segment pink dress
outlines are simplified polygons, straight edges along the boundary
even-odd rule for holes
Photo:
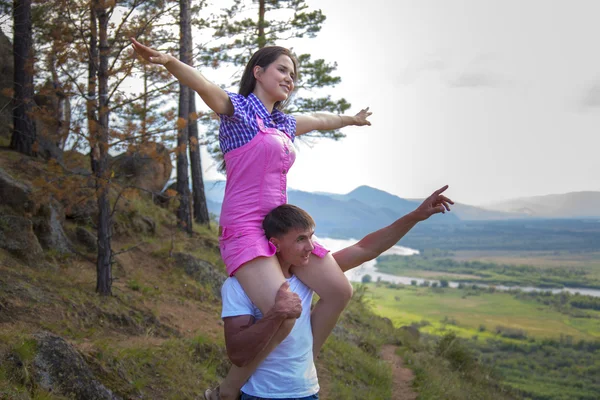
[[[262,228],[263,218],[273,209],[287,202],[287,173],[294,162],[296,154],[290,137],[278,129],[266,127],[261,119],[257,116],[259,131],[252,140],[242,146],[227,152],[224,156],[227,170],[227,178],[224,198],[220,218],[222,230],[219,240],[221,254],[226,266],[227,272],[231,277],[245,263],[259,257],[270,257],[276,253],[275,245],[268,241]],[[314,255],[322,257],[329,251],[315,243]]]

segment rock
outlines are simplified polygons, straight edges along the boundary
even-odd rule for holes
[[[76,229],[76,237],[79,242],[84,245],[89,252],[97,252],[97,237],[93,233],[82,227],[79,225]]]
[[[125,185],[131,185],[158,194],[163,190],[170,177],[172,170],[172,165],[169,152],[161,143],[149,143],[146,147],[139,149],[132,153],[124,153],[117,156],[112,160],[112,169],[114,170],[116,179]]]
[[[194,257],[188,254],[182,253],[175,253],[173,256],[176,266],[183,269],[185,273],[198,281],[211,287],[213,292],[217,298],[221,299],[221,287],[226,278],[225,274],[218,271],[217,267],[206,261]]]
[[[96,222],[98,217],[98,209],[96,200],[94,196],[92,196],[82,201],[78,202],[74,204],[69,204],[65,206],[65,217],[71,219],[86,222]]]
[[[18,214],[35,213],[37,206],[30,198],[31,192],[31,188],[25,184],[16,180],[0,167],[0,205],[4,205],[8,206]]]
[[[68,253],[72,253],[73,245],[65,233],[62,224],[64,220],[64,212],[60,204],[56,200],[49,203],[51,204],[42,205],[33,220],[33,228],[38,240],[43,248],[49,250],[54,250],[63,254]]]
[[[35,234],[34,234],[32,221],[23,217],[12,215],[0,215],[0,247],[20,257],[30,261],[41,255],[43,252],[42,248]]]
[[[96,380],[90,369],[81,356],[73,347],[60,337],[48,332],[41,332],[33,336],[37,341],[37,353],[34,360],[34,377],[38,385],[50,393],[59,393],[70,398],[85,400],[113,400],[120,399],[109,389]]]
[[[39,107],[33,117],[36,130],[38,145],[38,155],[46,159],[52,159],[63,160],[63,151],[60,146],[66,139],[68,135],[68,127],[70,123],[70,106],[69,99],[65,96],[60,87],[55,87],[51,81],[47,80],[34,97],[35,104]]]
[[[132,217],[131,223],[134,230],[139,233],[154,235],[156,232],[156,224],[152,218],[144,216],[138,215],[134,215],[136,216]]]

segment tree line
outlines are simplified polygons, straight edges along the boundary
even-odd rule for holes
[[[120,152],[157,157],[157,144],[165,146],[176,164],[177,227],[191,236],[193,224],[210,225],[204,190],[200,147],[205,146],[214,157],[219,158],[217,117],[211,113],[198,113],[195,102],[195,94],[186,86],[180,84],[163,68],[151,65],[135,58],[129,48],[129,38],[133,37],[163,51],[179,54],[180,61],[203,68],[220,68],[245,65],[252,53],[260,48],[294,38],[315,38],[326,18],[320,10],[312,10],[304,0],[233,0],[218,10],[206,0],[50,0],[0,0],[0,20],[13,22],[14,83],[12,93],[12,124],[11,149],[31,157],[40,157],[58,165],[64,177],[83,175],[90,178],[99,214],[95,224],[98,248],[96,259],[97,275],[96,291],[102,295],[111,295],[113,254],[111,246],[112,218],[117,204],[110,204],[109,191],[115,187],[111,156]],[[298,54],[302,74],[298,82],[299,92],[286,111],[298,113],[319,110],[342,113],[351,106],[346,100],[311,96],[310,89],[329,87],[341,82],[334,74],[337,65],[321,59],[313,60],[310,54]],[[61,156],[70,149],[89,155],[89,171],[72,170]],[[53,122],[40,130],[32,120],[42,117]],[[344,137],[340,131],[321,132],[319,136],[337,139]],[[192,32],[209,38],[207,43],[194,44]],[[52,100],[54,107],[46,107],[37,100],[41,94]],[[216,82],[226,87],[236,84],[235,75],[231,82]],[[172,99],[179,98],[176,106]]]

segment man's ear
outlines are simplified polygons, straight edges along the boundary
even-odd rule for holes
[[[280,249],[280,243],[278,239],[274,237],[272,237],[269,241],[276,247],[277,251],[278,253]]]

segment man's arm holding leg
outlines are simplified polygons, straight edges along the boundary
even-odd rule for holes
[[[251,362],[266,348],[285,320],[299,317],[302,311],[301,302],[298,295],[288,290],[289,286],[289,282],[284,282],[278,291],[273,308],[261,319],[255,322],[255,318],[251,315],[245,315],[233,316],[224,318],[224,329],[227,352],[229,357],[233,364],[239,367],[245,366]]]

